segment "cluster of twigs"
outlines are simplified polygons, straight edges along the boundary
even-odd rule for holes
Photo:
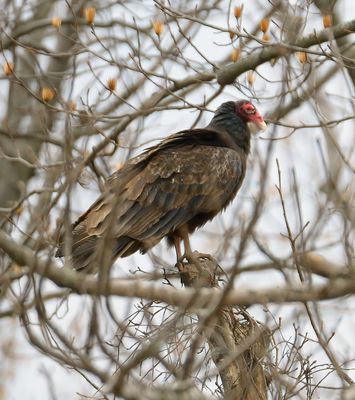
[[[20,349],[37,348],[44,358],[56,361],[53,371],[44,368],[28,390],[37,394],[44,378],[50,398],[71,398],[76,391],[84,398],[167,399],[225,398],[229,399],[352,398],[354,357],[351,312],[355,293],[353,239],[353,212],[355,47],[352,39],[355,21],[342,12],[345,2],[321,0],[297,2],[294,6],[285,1],[260,2],[259,6],[218,0],[164,2],[68,1],[38,2],[7,1],[0,15],[1,88],[0,127],[0,321],[1,336],[0,399],[27,395],[26,389],[19,387]],[[174,266],[172,253],[160,244],[149,254],[118,261],[111,269],[110,278],[73,272],[67,259],[62,266],[54,257],[58,237],[101,191],[106,177],[134,154],[163,134],[201,125],[221,101],[249,97],[266,116],[270,129],[259,141],[253,140],[248,177],[233,207],[194,237],[196,248],[213,253],[215,260],[201,258],[200,264]],[[55,372],[67,368],[74,383],[64,385]]]

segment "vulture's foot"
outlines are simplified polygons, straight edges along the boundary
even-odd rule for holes
[[[203,287],[214,287],[216,284],[216,277],[215,273],[218,266],[217,262],[211,255],[202,253],[196,251],[194,252],[188,253],[179,259],[176,265],[179,271],[182,284],[186,286]]]
[[[190,269],[189,266],[191,265],[185,262],[184,261],[184,257],[180,257],[175,265],[175,266],[178,270],[180,275],[181,283],[185,286],[190,286],[190,277],[189,279],[190,273]]]

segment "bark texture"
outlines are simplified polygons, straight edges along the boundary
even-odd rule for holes
[[[263,363],[269,344],[269,330],[253,319],[244,308],[229,306],[222,306],[215,309],[208,309],[207,314],[202,313],[198,316],[210,349],[212,358],[218,369],[223,385],[225,400],[267,400],[267,381]],[[186,286],[198,288],[219,286],[217,276],[220,269],[216,261],[210,258],[199,258],[199,263],[186,263],[179,265],[182,283]]]

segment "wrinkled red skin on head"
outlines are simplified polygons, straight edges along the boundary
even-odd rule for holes
[[[240,101],[235,102],[235,111],[238,116],[245,122],[263,123],[264,119],[251,102],[244,100]]]

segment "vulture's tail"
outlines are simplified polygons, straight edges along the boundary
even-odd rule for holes
[[[105,246],[103,239],[97,236],[89,236],[85,233],[76,229],[73,233],[72,255],[71,260],[73,269],[80,271],[84,270],[89,273],[92,272],[94,273],[98,271],[100,267],[100,262],[97,251],[101,246]],[[123,236],[115,239],[115,242],[112,257],[112,261],[119,257],[125,257],[135,252],[140,248],[141,244],[135,240],[127,236]],[[64,257],[64,244],[62,241],[58,247],[55,257]],[[108,246],[112,247],[112,242]]]

